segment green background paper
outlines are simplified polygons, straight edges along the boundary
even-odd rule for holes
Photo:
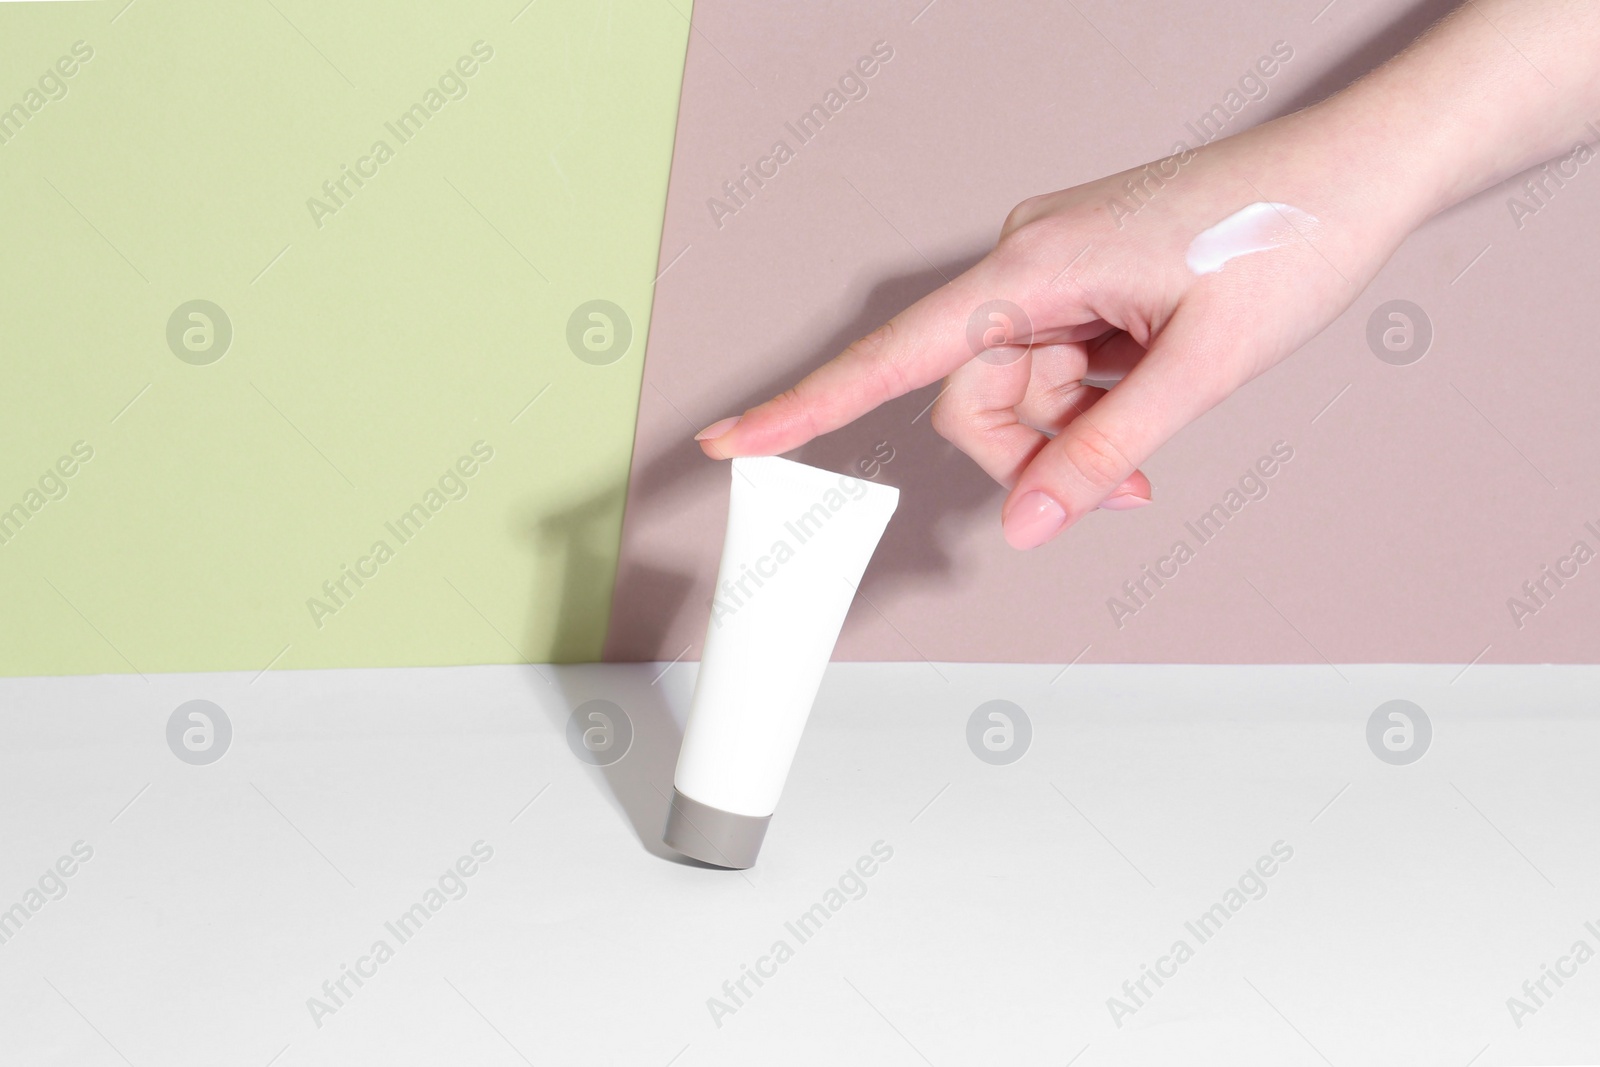
[[[105,3],[0,4],[0,108],[10,108],[80,39],[95,54],[0,147],[0,389],[0,510],[29,503],[42,475],[81,440],[94,455],[0,547],[0,670],[9,675],[518,662],[599,658],[609,604],[688,25],[686,3],[551,0],[433,4],[111,0]],[[168,317],[189,300],[212,300],[230,320],[234,338],[222,359],[193,366],[168,348]],[[580,360],[567,343],[569,317],[589,300],[610,300],[628,315],[633,341],[617,361]],[[494,454],[407,544],[387,528],[481,440]],[[494,53],[406,144],[387,128],[481,40]],[[383,139],[395,154],[318,227],[306,202]],[[321,591],[382,539],[395,554],[339,605]],[[310,597],[339,609],[314,623]]]

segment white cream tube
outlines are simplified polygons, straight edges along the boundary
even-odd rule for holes
[[[674,794],[663,840],[676,851],[729,869],[752,867],[798,746],[800,737],[857,586],[899,499],[898,489],[774,457],[734,458],[728,522],[709,626],[674,781]]]

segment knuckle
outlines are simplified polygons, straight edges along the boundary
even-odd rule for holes
[[[867,370],[878,389],[885,395],[897,395],[906,391],[906,376],[899,352],[898,328],[892,318],[848,345],[841,356],[841,362],[857,365]]]
[[[1104,431],[1081,419],[1074,423],[1071,433],[1064,446],[1064,459],[1083,480],[1095,488],[1111,488],[1120,483],[1133,467],[1126,455]]]
[[[1092,394],[1082,379],[1056,383],[1050,386],[1044,399],[1048,409],[1060,412],[1063,426],[1082,414],[1086,406],[1085,402]]]
[[[1021,230],[1030,228],[1049,221],[1053,216],[1060,202],[1060,193],[1045,193],[1028,197],[1013,207],[1006,217],[1001,233],[1002,237]]]
[[[1029,251],[1038,248],[1039,241],[1037,224],[1030,222],[1024,222],[1013,227],[1009,223],[996,245],[995,254],[1003,259],[1025,256]]]
[[[850,343],[845,350],[845,356],[849,359],[869,362],[879,359],[893,345],[896,329],[892,318]]]
[[[1011,209],[1004,221],[1001,231],[1002,237],[1006,236],[1023,226],[1038,215],[1040,196],[1034,196],[1023,200]]]
[[[996,254],[1003,260],[1028,262],[1039,260],[1061,241],[1061,227],[1053,217],[1046,216],[1026,221],[1003,234],[996,246]]]
[[[784,389],[772,402],[773,406],[782,413],[781,417],[783,422],[813,437],[819,433],[810,394],[803,381],[802,382]]]
[[[956,406],[942,396],[933,405],[929,414],[931,427],[942,437],[953,443],[959,435],[963,425],[963,417]]]

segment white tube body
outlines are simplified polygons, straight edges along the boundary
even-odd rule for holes
[[[898,489],[774,457],[734,458],[728,523],[709,625],[674,782],[681,794],[724,811],[761,818],[774,812],[805,724],[857,586],[899,499]]]

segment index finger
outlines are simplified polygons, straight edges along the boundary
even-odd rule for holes
[[[1015,287],[1017,268],[1003,261],[997,250],[949,283],[923,297],[779,395],[735,417],[716,422],[696,435],[705,453],[715,459],[780,454],[849,423],[890,400],[937,381],[976,355],[967,338],[968,322],[975,308]]]

